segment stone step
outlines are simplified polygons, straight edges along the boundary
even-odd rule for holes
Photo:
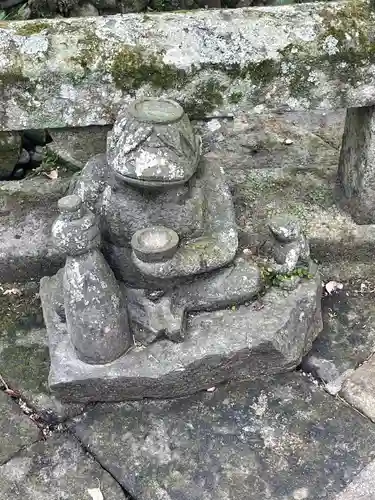
[[[69,182],[67,178],[58,179],[53,181],[45,177],[27,178],[21,181],[14,181],[0,182],[0,283],[18,281],[27,281],[31,279],[38,279],[42,276],[52,274],[60,267],[63,261],[62,255],[53,246],[51,240],[51,225],[57,214],[57,200],[66,192]]]
[[[97,459],[136,500],[148,500],[159,498],[174,500],[185,498],[192,500],[227,498],[231,500],[243,500],[327,499],[340,492],[373,459],[375,450],[375,427],[365,418],[345,404],[329,395],[297,372],[275,378],[223,386],[211,392],[204,392],[191,397],[176,400],[136,402],[113,405],[98,405],[73,422],[71,429]]]
[[[371,356],[369,360],[365,362],[358,368],[344,381],[341,393],[342,397],[350,404],[356,408],[374,422],[375,422],[375,357]]]
[[[270,108],[284,110],[327,109],[374,105],[375,85],[372,46],[363,42],[369,38],[375,15],[366,2],[339,2],[302,4],[244,9],[216,9],[117,16],[100,16],[89,18],[83,24],[80,18],[47,19],[23,22],[8,22],[0,27],[0,46],[5,60],[3,70],[7,77],[4,82],[4,105],[0,113],[0,130],[11,130],[68,127],[112,124],[122,99],[129,100],[135,95],[162,95],[177,99],[190,112],[199,117],[237,113],[239,109]],[[65,45],[68,36],[69,48]]]
[[[84,452],[79,443],[72,437],[67,434],[57,435],[46,441],[34,444],[4,465],[0,467],[0,490],[2,500],[35,499],[47,498],[51,500],[70,499],[88,499],[123,500],[127,498],[121,487],[94,459]]]

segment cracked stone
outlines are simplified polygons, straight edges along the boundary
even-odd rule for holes
[[[19,450],[37,441],[41,438],[41,434],[36,424],[29,419],[21,410],[19,406],[5,393],[0,390],[0,427],[1,431],[0,438],[0,465],[11,459]]]
[[[17,500],[23,498],[29,500],[41,500],[45,499],[54,500],[68,499],[91,500],[88,490],[99,488],[105,500],[126,500],[125,494],[117,482],[89,455],[84,452],[76,439],[68,435],[57,435],[46,441],[37,443],[22,452],[0,468],[0,488],[2,500]]]

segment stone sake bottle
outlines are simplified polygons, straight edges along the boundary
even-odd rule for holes
[[[77,195],[63,197],[59,202],[60,215],[54,225],[53,233],[65,250],[67,255],[63,280],[64,301],[67,329],[74,347],[79,358],[83,361],[90,364],[105,364],[113,361],[126,352],[131,343],[131,337],[126,309],[119,286],[111,269],[99,249],[100,243],[100,234],[94,214],[83,206],[81,200]]]

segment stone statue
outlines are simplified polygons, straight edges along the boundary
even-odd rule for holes
[[[107,141],[107,154],[93,157],[83,169],[70,194],[59,202],[60,214],[53,227],[54,242],[67,256],[65,268],[52,278],[43,278],[41,289],[43,309],[52,348],[50,384],[62,397],[71,400],[99,400],[98,391],[108,390],[109,379],[118,382],[111,389],[116,395],[106,395],[105,399],[122,399],[122,395],[136,397],[166,395],[174,386],[186,362],[191,369],[204,358],[211,360],[201,373],[194,372],[198,388],[222,376],[214,376],[224,351],[222,337],[213,346],[210,337],[210,324],[197,328],[203,340],[195,339],[194,328],[188,328],[188,317],[204,310],[209,322],[226,310],[230,311],[252,302],[263,290],[260,269],[254,260],[246,258],[238,251],[238,236],[232,197],[223,172],[213,161],[201,158],[201,139],[194,134],[189,120],[180,105],[171,100],[146,98],[135,102],[120,112]],[[296,228],[289,228],[284,235],[283,228],[270,225],[274,235],[287,249],[280,270],[286,270],[292,260],[296,264],[302,251],[300,242],[298,257],[294,257],[295,240],[302,241]],[[161,391],[153,380],[154,374],[149,372],[151,359],[157,355],[165,357],[165,365],[156,368],[162,380],[167,371],[170,376]],[[176,393],[189,392],[187,379],[178,383],[185,386]],[[195,359],[187,360],[193,342]],[[141,381],[142,389],[131,388],[135,381]],[[90,381],[85,389],[82,380]],[[92,388],[96,383],[101,389]],[[209,341],[211,347],[203,347]],[[208,353],[211,348],[215,357]]]

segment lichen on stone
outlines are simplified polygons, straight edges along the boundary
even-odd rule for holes
[[[45,22],[37,21],[31,21],[26,24],[25,23],[18,27],[16,31],[17,34],[21,36],[30,36],[40,34],[42,31],[47,30],[50,28],[50,24]]]
[[[175,87],[185,79],[185,72],[169,64],[164,63],[161,56],[150,53],[140,47],[123,46],[114,56],[110,71],[114,82],[117,88],[128,91],[139,89],[143,84],[149,84],[155,88],[164,89]]]

